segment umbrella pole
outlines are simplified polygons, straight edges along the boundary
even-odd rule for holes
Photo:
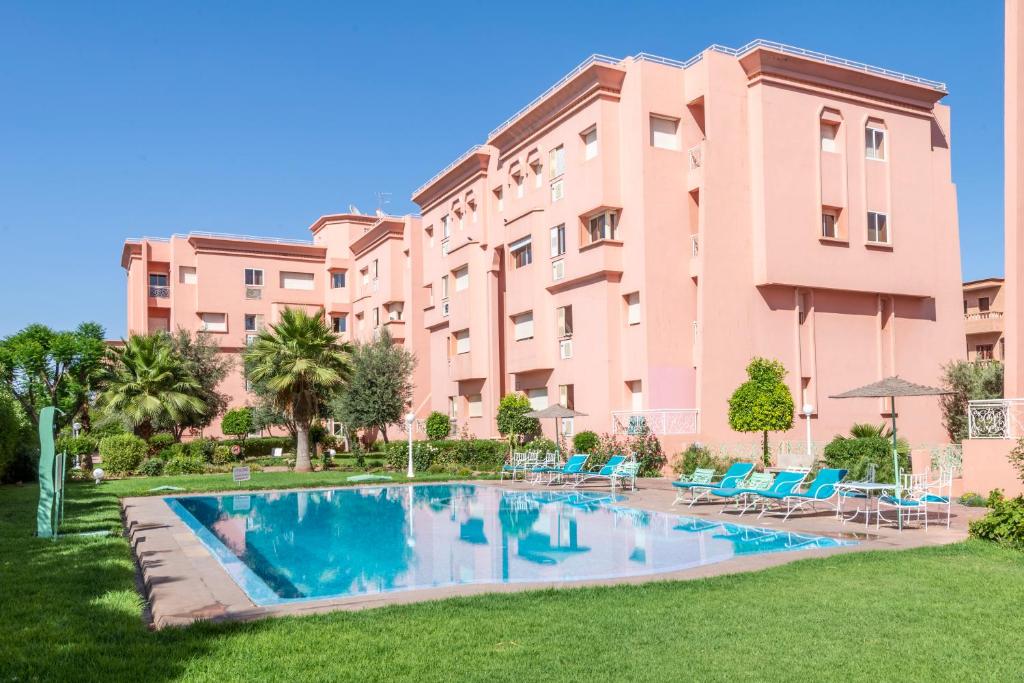
[[[896,498],[901,498],[899,465],[897,443],[896,421],[895,400],[895,396],[891,396],[892,443],[892,449],[894,465],[895,489]]]

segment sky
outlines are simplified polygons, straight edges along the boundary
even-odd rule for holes
[[[685,60],[713,43],[737,47],[754,38],[766,38],[948,83],[952,117],[953,178],[957,188],[964,279],[1003,274],[1003,123],[1002,0],[966,2],[898,0],[877,11],[860,2],[710,0],[475,3],[413,2],[77,2],[0,0],[0,337],[35,321],[66,330],[85,320],[100,322],[113,339],[125,334],[125,274],[118,263],[124,238],[202,230],[305,239],[315,218],[355,205],[363,211],[415,212],[410,192],[593,52],[620,58],[643,51]]]

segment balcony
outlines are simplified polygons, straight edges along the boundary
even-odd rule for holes
[[[972,311],[965,314],[965,330],[968,335],[974,334],[997,333],[1002,332],[1003,328],[1003,312],[999,311]]]
[[[656,409],[652,410],[624,411],[612,411],[612,435],[634,435],[642,433],[645,427],[653,434],[659,436],[697,434],[699,430],[699,411],[695,409]]]
[[[970,439],[1018,439],[1024,436],[1024,399],[1016,398],[1004,399],[980,400],[969,401],[968,410],[968,430]]]
[[[149,286],[148,291],[148,296],[151,298],[155,298],[164,299],[169,298],[170,292],[169,286]]]

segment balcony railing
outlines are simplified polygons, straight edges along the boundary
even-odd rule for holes
[[[970,439],[1017,439],[1024,435],[1024,399],[1016,398],[1006,399],[978,400],[970,401],[968,407],[968,433]]]
[[[697,145],[688,149],[689,170],[698,170],[702,165],[702,149],[700,145]]]
[[[697,434],[699,429],[699,411],[695,409],[659,409],[655,410],[623,411],[612,411],[612,434],[636,435],[642,433],[645,427],[653,434],[660,436],[678,434]]]
[[[965,313],[964,317],[967,320],[990,319],[1001,319],[1003,316],[1003,312],[999,311],[978,311],[976,312]]]
[[[699,236],[695,234],[690,236],[691,248],[691,256],[695,257],[699,256]]]
[[[154,298],[169,298],[169,293],[170,289],[169,286],[154,286],[150,285],[148,289],[148,296]]]

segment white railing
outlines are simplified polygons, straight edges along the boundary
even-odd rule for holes
[[[168,237],[156,237],[148,236],[129,238],[124,241],[131,243],[139,243],[144,241],[159,242],[168,242],[173,238],[203,237],[268,243],[290,245],[313,246],[314,242],[310,240],[268,237],[204,231],[192,231],[188,233],[175,233]]]
[[[810,445],[810,456],[808,456],[808,444],[806,440],[792,440],[774,441],[769,438],[769,449],[773,456],[774,461],[781,466],[793,466],[808,467],[822,458],[827,442],[812,441]],[[749,461],[755,460],[760,461],[763,451],[763,447],[760,441],[750,442],[726,442],[699,444],[715,456],[724,459],[737,459]]]
[[[977,319],[1003,318],[1003,312],[999,311],[980,311],[978,312],[965,313],[964,317],[968,320]]]
[[[411,197],[415,197],[465,160],[470,156],[483,148],[483,145],[476,144],[460,155],[453,161],[412,192]]]
[[[702,164],[702,149],[700,144],[692,147],[688,150],[689,168],[691,170],[698,170]]]
[[[968,403],[968,431],[970,439],[1017,439],[1024,435],[1024,399],[1014,398],[1010,399],[975,400]]]
[[[645,425],[654,435],[696,434],[699,430],[699,411],[695,409],[656,409],[652,410],[626,411],[612,411],[612,434],[634,435],[640,433]]]
[[[695,257],[699,256],[699,236],[695,234],[690,236],[691,248],[691,256]]]
[[[933,471],[948,470],[952,471],[954,478],[958,478],[963,476],[963,467],[962,463],[963,453],[963,448],[962,444],[942,444],[929,447],[931,455],[931,467]]]

